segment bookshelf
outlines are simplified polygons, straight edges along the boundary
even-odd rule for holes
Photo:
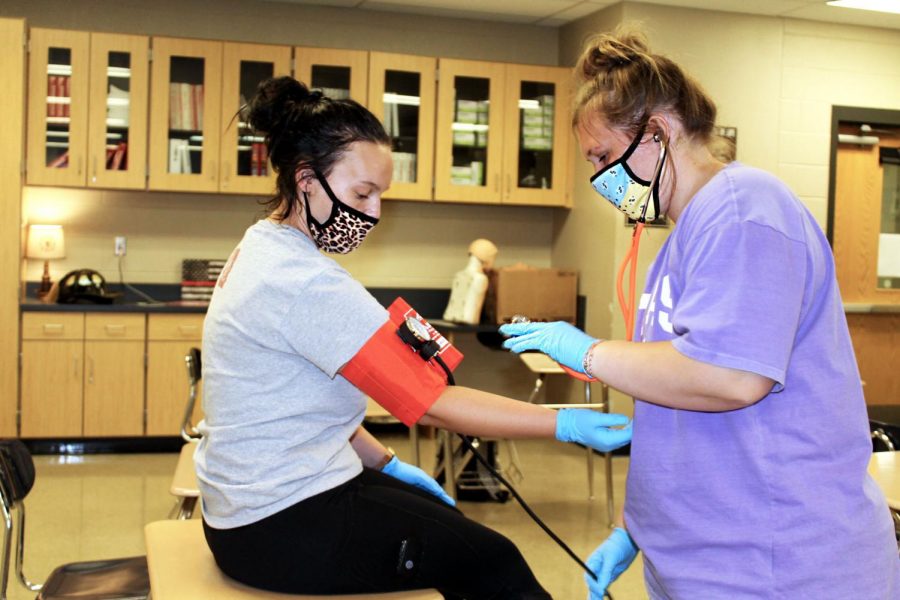
[[[270,77],[290,74],[291,48],[286,46],[225,43],[223,51],[222,72],[222,96],[220,156],[221,172],[219,188],[224,193],[239,193],[272,194],[275,188],[275,174],[267,160],[265,138],[251,129],[246,121],[246,111],[240,110],[254,95],[260,82]]]
[[[214,192],[219,190],[219,160],[222,62],[223,43],[217,42],[170,38],[153,38],[154,57],[151,75],[148,188],[152,190]]]
[[[368,52],[364,51],[303,47],[295,47],[296,78],[306,84],[312,89],[320,89],[328,95],[335,97],[349,97],[363,105],[367,105],[368,69]]]
[[[570,72],[569,68],[508,65],[506,78],[504,139],[507,145],[503,152],[502,203],[549,206],[569,206],[568,170],[570,129],[568,104]]]
[[[145,188],[146,164],[149,75],[148,51],[149,37],[93,33],[91,38],[90,86],[87,185],[91,187],[141,189]]]
[[[489,62],[439,59],[440,79],[438,86],[437,117],[437,137],[435,155],[435,200],[500,204],[502,196],[502,154],[504,147],[503,117],[506,65]]]
[[[437,58],[397,54],[370,52],[369,57],[369,95],[368,108],[381,119],[392,140],[394,163],[394,176],[392,186],[384,198],[427,201],[432,199],[433,166],[435,131],[435,108],[436,98],[435,79]]]
[[[85,32],[32,28],[30,32],[28,116],[27,146],[29,150],[26,163],[28,184],[39,185],[85,186],[87,142],[89,54],[90,36]]]

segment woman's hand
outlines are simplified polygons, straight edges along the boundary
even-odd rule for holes
[[[437,497],[452,507],[457,503],[452,499],[434,479],[428,475],[421,469],[412,465],[402,462],[395,455],[383,468],[381,472],[393,477],[406,483],[421,489]]]
[[[625,529],[616,527],[612,533],[594,552],[587,560],[587,564],[597,576],[596,580],[585,573],[585,579],[589,588],[589,600],[603,600],[607,588],[614,581],[629,567],[637,555],[638,549]]]
[[[608,452],[628,444],[632,437],[632,424],[627,416],[619,414],[603,413],[588,409],[561,409],[557,415],[556,437],[558,441],[580,443],[602,452]]]
[[[584,373],[584,359],[591,346],[598,341],[566,322],[559,321],[550,323],[518,323],[502,325],[499,329],[500,333],[511,338],[503,342],[504,347],[516,353],[520,353],[526,350],[538,350],[549,356],[554,360],[579,373]]]

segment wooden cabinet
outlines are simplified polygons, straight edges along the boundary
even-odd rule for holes
[[[550,206],[570,206],[571,202],[567,175],[570,145],[569,102],[568,84],[571,74],[570,68],[507,65],[505,102],[503,111],[506,116],[504,131],[503,188],[502,203]]]
[[[368,52],[364,51],[302,47],[295,47],[296,78],[312,89],[322,90],[327,96],[335,98],[350,98],[365,106],[368,101],[367,95],[368,83]]]
[[[27,180],[28,184],[84,186],[85,182],[88,112],[89,53],[90,38],[87,32],[67,31],[35,28],[30,30],[27,153]]]
[[[265,138],[251,130],[246,120],[246,110],[242,109],[255,94],[260,82],[272,76],[290,75],[291,47],[245,44],[224,43],[222,69],[222,102],[220,136],[220,155],[221,175],[219,183],[220,191],[228,193],[242,193],[271,194],[275,188],[275,174],[268,161]]]
[[[34,313],[25,313],[22,318],[22,327],[20,435],[24,437],[67,437],[80,436],[82,432],[82,405],[84,362],[84,314]]]
[[[428,201],[432,198],[434,142],[435,130],[435,75],[437,58],[373,52],[369,56],[369,93],[368,109],[381,119],[392,141],[394,164],[394,173],[392,185],[385,198]]]
[[[435,162],[435,199],[444,201],[565,206],[570,204],[567,171],[568,150],[570,140],[567,103],[568,69],[497,64],[484,62],[440,59]]]
[[[195,314],[185,315],[148,315],[147,370],[147,435],[178,435],[187,401],[189,384],[186,368],[185,357],[191,347],[201,347],[202,332],[204,315]],[[193,423],[197,423],[202,417],[199,390],[198,401],[195,406]]]
[[[503,151],[505,139],[503,133],[506,65],[485,62],[441,59],[439,64],[440,74],[438,93],[435,162],[435,200],[484,203],[500,203],[502,198]]]
[[[144,352],[144,315],[112,313],[24,313],[22,319],[22,357],[20,435],[24,437],[99,437],[143,434]]]
[[[143,36],[114,35],[93,33],[91,37],[90,60],[88,155],[87,186],[92,187],[133,189],[143,189],[146,184],[146,165],[149,85],[148,38]]]
[[[144,406],[144,359],[145,315],[138,314],[87,313],[85,317],[85,357],[83,427],[83,435],[89,437],[138,436],[143,434]]]
[[[169,38],[153,38],[153,52],[150,115],[149,154],[149,188],[153,190],[218,192],[221,98],[221,73],[223,44],[219,42]]]
[[[31,37],[27,159],[27,180],[29,184],[141,189],[145,187],[147,134],[148,71],[148,37],[40,29],[31,29]]]

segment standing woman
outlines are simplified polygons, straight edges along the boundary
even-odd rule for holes
[[[432,479],[419,469],[403,463],[361,427],[366,398],[341,372],[364,353],[370,366],[380,350],[373,343],[388,322],[388,312],[336,262],[319,252],[347,253],[359,246],[380,216],[380,198],[390,185],[392,169],[390,141],[378,119],[354,101],[329,99],[287,76],[263,82],[250,107],[249,122],[266,135],[269,156],[278,175],[278,192],[269,205],[267,217],[249,228],[220,275],[205,321],[203,342],[204,420],[199,426],[203,436],[195,455],[206,539],[219,567],[229,576],[252,586],[288,593],[341,594],[435,587],[452,599],[549,599],[517,549],[507,538],[464,517]],[[368,368],[365,374],[381,388],[404,390],[385,407],[408,425],[417,422],[475,435],[507,437],[553,437],[608,450],[628,443],[630,435],[626,417],[579,410],[554,411],[467,388],[439,386],[405,377],[397,381],[387,363],[384,369]]]
[[[564,323],[503,326],[512,350],[540,349],[572,368],[594,376],[635,398],[634,434],[623,522],[587,561],[601,579],[588,582],[595,600],[642,550],[647,590],[653,599],[900,598],[900,563],[887,503],[866,470],[871,451],[865,404],[827,240],[810,213],[784,184],[768,173],[738,163],[722,164],[707,149],[716,115],[714,103],[675,62],[650,52],[642,35],[622,30],[592,39],[575,70],[582,83],[576,95],[574,122],[583,156],[595,167],[591,185],[604,198],[632,216],[664,214],[676,224],[649,271],[632,342],[597,340]]]

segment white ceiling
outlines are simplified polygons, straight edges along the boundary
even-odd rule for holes
[[[618,0],[274,0],[276,1],[357,9],[386,11],[529,24],[556,27],[577,19],[617,3]],[[775,16],[896,29],[900,29],[900,14],[891,14],[827,6],[824,0],[652,0],[645,3],[741,13]]]

